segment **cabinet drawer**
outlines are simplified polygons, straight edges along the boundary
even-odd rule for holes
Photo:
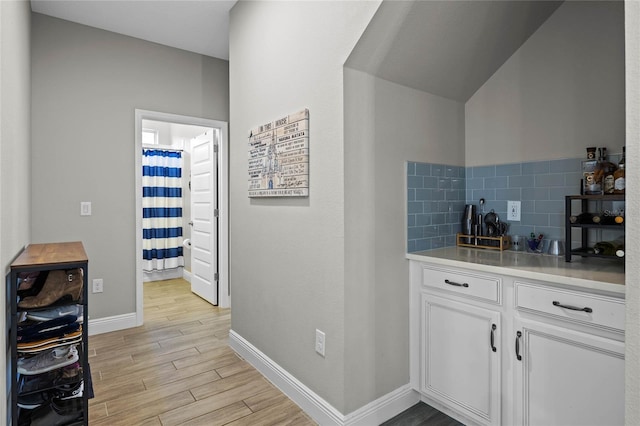
[[[518,310],[532,311],[572,321],[615,330],[624,330],[625,314],[625,307],[624,300],[568,290],[551,288],[525,283],[515,282],[515,305]]]
[[[501,303],[501,281],[498,277],[486,276],[453,270],[424,266],[422,274],[422,286],[442,290],[471,298],[497,303]]]

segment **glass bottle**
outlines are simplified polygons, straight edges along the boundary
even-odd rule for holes
[[[598,148],[598,158],[595,164],[592,165],[592,172],[589,174],[585,173],[585,189],[584,193],[588,195],[602,194],[603,173],[602,160],[602,148]]]
[[[615,181],[614,174],[617,168],[616,165],[609,161],[608,161],[607,157],[606,148],[602,148],[602,189],[604,194],[613,194],[614,192]]]
[[[614,173],[614,194],[624,194],[626,185],[625,178],[625,148],[623,145],[623,153],[621,158],[618,164],[618,169]]]

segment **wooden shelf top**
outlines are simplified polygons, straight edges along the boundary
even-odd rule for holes
[[[625,194],[598,194],[588,195],[568,195],[564,198],[575,200],[593,200],[614,201],[625,201]]]
[[[11,265],[12,269],[31,267],[58,266],[82,262],[87,262],[88,258],[81,242],[63,242],[59,243],[31,244],[27,246]]]

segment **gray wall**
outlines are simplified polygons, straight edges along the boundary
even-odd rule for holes
[[[610,153],[620,153],[625,142],[624,27],[624,2],[577,2],[569,1],[562,4],[556,11],[523,45],[466,103],[466,167],[565,158],[581,158],[586,156],[585,148],[589,146],[607,147]]]
[[[29,2],[24,1],[0,2],[0,91],[2,95],[0,107],[0,223],[0,257],[3,271],[8,272],[7,268],[13,259],[30,240],[30,215],[31,205],[29,196],[31,177],[30,163],[31,147],[30,111],[31,107],[30,85],[31,63],[29,54],[31,18]]]
[[[406,176],[405,165],[407,160],[457,165],[464,164],[464,104],[392,83],[352,69],[345,69],[344,107],[345,113],[345,142],[344,151],[345,173],[345,380],[346,398],[352,410],[409,383],[409,285],[408,267],[406,259]]]
[[[30,138],[30,110],[31,106],[30,85],[31,66],[29,53],[31,18],[29,1],[0,1],[0,185],[0,264],[4,275],[9,272],[9,266],[21,249],[30,242],[30,213],[31,209],[30,196],[30,157],[31,153]],[[0,423],[6,420],[6,387],[3,380],[0,391]],[[0,366],[6,366],[6,349],[0,351]],[[0,306],[6,306],[6,291],[0,293]],[[5,323],[6,315],[0,315],[0,329],[6,330]]]
[[[636,238],[628,238],[626,244],[626,309],[625,354],[626,385],[625,390],[625,425],[640,425],[640,286],[638,280],[640,273],[640,240]],[[626,64],[626,116],[627,164],[640,164],[640,1],[625,1]],[[626,203],[628,214],[626,219],[627,235],[640,236],[640,167],[627,167],[626,176],[627,180]]]
[[[343,413],[351,411],[360,404],[353,398],[346,398],[345,368],[351,363],[345,360],[345,264],[349,261],[345,246],[345,196],[344,176],[351,171],[344,161],[345,137],[343,98],[343,64],[378,6],[378,2],[238,2],[231,11],[230,36],[231,141],[230,146],[230,264],[232,316],[232,329]],[[308,198],[250,199],[247,195],[247,139],[249,130],[256,126],[306,108],[310,110],[310,194]],[[315,328],[326,332],[326,358],[317,355],[314,350]]]
[[[135,236],[134,109],[141,109],[228,121],[228,62],[132,38],[38,14],[33,14],[32,51],[32,144],[32,230],[34,242],[82,240],[89,256],[89,278],[104,278],[104,294],[90,294],[90,314],[93,319],[135,312]],[[80,201],[92,201],[93,215],[88,217],[79,215]]]

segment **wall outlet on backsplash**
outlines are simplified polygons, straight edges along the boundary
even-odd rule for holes
[[[508,201],[507,204],[507,220],[510,221],[520,221],[521,219],[521,202],[519,201]]]

